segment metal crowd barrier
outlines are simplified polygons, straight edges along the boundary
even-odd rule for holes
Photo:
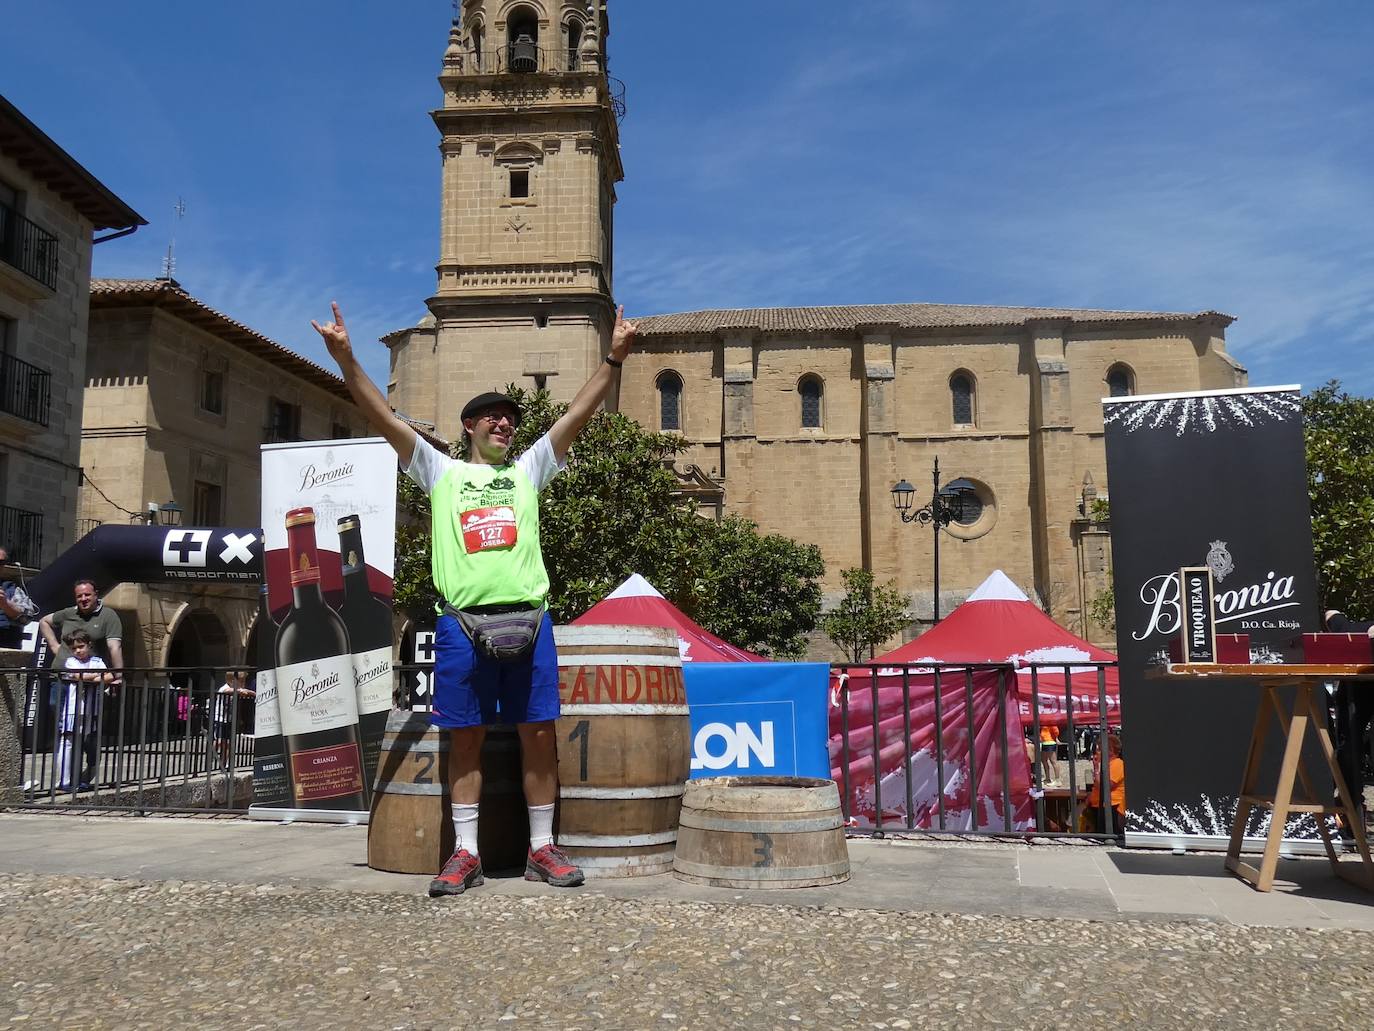
[[[1112,757],[1105,672],[1115,663],[1076,662],[1072,664],[1034,663],[1017,670],[1007,664],[882,666],[877,664],[836,666],[830,725],[831,768],[840,786],[844,815],[853,832],[880,837],[891,832],[1113,838],[1121,829],[1110,800],[1109,771],[1096,807],[1087,807],[1076,763],[1082,753],[1101,752],[1100,769],[1109,770]],[[128,667],[119,684],[73,691],[57,671],[13,670],[24,677],[25,705],[20,715],[22,785],[4,801],[24,808],[99,809],[139,812],[245,813],[251,801],[254,699],[218,692],[227,672],[244,673],[246,686],[255,683],[253,667]],[[920,716],[933,739],[935,802],[919,819],[913,791],[913,683],[931,691],[929,711]],[[1067,788],[1044,782],[1040,753],[1041,713],[1049,707],[1065,712]],[[395,703],[402,708],[429,708],[431,664],[395,664]],[[971,735],[955,726],[961,715],[976,711],[975,694],[995,681],[991,733]],[[1081,680],[1076,700],[1073,676],[1095,671],[1096,718],[1084,716]],[[873,819],[861,818],[853,805],[870,764]],[[967,813],[951,812],[946,789],[952,783],[969,784]],[[889,730],[885,736],[879,692],[900,687],[900,706],[888,708]],[[904,769],[899,799],[884,799],[885,770]],[[1007,717],[1010,698],[1029,706],[1029,719]],[[1012,787],[1027,762],[1029,803]],[[993,825],[979,817],[979,805],[988,799],[999,812]],[[863,702],[871,712],[857,724],[850,709]],[[992,795],[976,790],[991,774]],[[1079,829],[1085,814],[1092,827]],[[967,746],[951,749],[961,736]]]
[[[60,670],[13,670],[24,677],[24,705],[20,713],[21,781],[15,804],[25,808],[114,809],[141,812],[245,812],[251,800],[254,699],[218,690],[230,673],[244,673],[244,686],[252,688],[255,670],[250,667],[125,667],[116,683],[78,685],[64,679]]]
[[[1070,664],[1035,662],[1017,668],[1007,664],[834,665],[830,733],[831,766],[841,789],[843,815],[852,832],[880,837],[890,832],[1113,839],[1124,830],[1111,804],[1110,770],[1113,753],[1109,726],[1119,726],[1119,719],[1110,720],[1106,674],[1116,663],[1077,661]],[[1059,748],[1067,744],[1067,790],[1060,805],[1059,792],[1066,788],[1045,782],[1041,759],[1042,712],[1046,709],[1064,712],[1064,731]],[[992,737],[968,732],[968,713],[975,713],[975,684],[996,676]],[[912,683],[932,692],[929,725],[934,753],[913,747]],[[1080,784],[1077,761],[1098,754],[1099,802],[1090,808]],[[933,761],[935,803],[924,810],[912,791],[917,768]],[[893,703],[883,706],[879,693],[900,688],[900,748],[891,755],[896,732]],[[1028,762],[1028,806],[1013,790],[1013,771]],[[950,813],[949,786],[967,786],[968,809]],[[1085,712],[1083,688],[1072,681],[1075,676],[1094,675],[1087,699],[1096,702],[1096,717]],[[1029,707],[1029,718],[1007,719],[1009,696]],[[989,801],[1001,811],[995,820],[982,821],[979,807]],[[901,798],[884,800],[884,780],[901,785]],[[977,790],[990,770],[995,789],[988,795]],[[852,707],[870,710],[857,724],[851,713]],[[855,802],[861,798],[866,802],[860,815]],[[966,746],[950,749],[950,738]]]

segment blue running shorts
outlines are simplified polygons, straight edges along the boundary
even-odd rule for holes
[[[436,627],[431,724],[438,727],[459,728],[483,725],[540,722],[559,718],[558,663],[551,617],[546,613],[531,656],[523,660],[510,662],[491,661],[477,654],[467,634],[452,615],[440,615]]]

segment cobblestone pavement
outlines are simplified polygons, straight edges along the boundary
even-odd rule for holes
[[[587,889],[518,897],[477,889],[463,897],[432,901],[421,897],[287,887],[0,874],[0,1027],[272,1027],[654,1029],[698,1028],[1139,1027],[1369,1027],[1374,994],[1374,935],[1364,931],[1234,927],[1215,923],[1146,923],[905,914],[856,910],[614,899]]]

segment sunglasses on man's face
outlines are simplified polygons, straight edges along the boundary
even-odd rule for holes
[[[509,422],[512,426],[516,426],[516,417],[507,412],[501,412],[495,413],[490,412],[480,414],[477,418],[492,425],[499,425],[502,420]]]

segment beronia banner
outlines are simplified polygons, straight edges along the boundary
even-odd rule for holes
[[[395,535],[395,453],[383,439],[371,438],[268,445],[262,447],[262,516],[265,580],[259,616],[268,620],[258,638],[263,641],[256,704],[253,808],[360,813],[367,811],[387,718],[392,706],[392,613]]]
[[[1126,776],[1128,844],[1191,847],[1226,847],[1260,690],[1237,681],[1165,682],[1147,678],[1147,669],[1167,663],[1170,644],[1179,637],[1185,601],[1179,579],[1184,569],[1210,569],[1217,635],[1247,634],[1251,662],[1299,661],[1302,632],[1315,630],[1319,619],[1306,474],[1300,388],[1289,386],[1103,399],[1110,510],[1115,604]],[[1285,833],[1296,838],[1317,837],[1312,816],[1292,820]],[[1256,815],[1246,833],[1253,836],[1267,831],[1266,816]],[[1276,768],[1279,749],[1270,748],[1269,762]],[[1313,786],[1329,794],[1330,784]],[[1207,576],[1190,578],[1205,586]]]

